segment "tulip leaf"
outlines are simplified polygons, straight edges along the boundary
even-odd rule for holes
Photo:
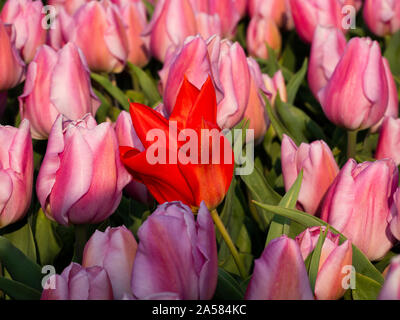
[[[214,299],[219,300],[242,300],[245,293],[240,284],[231,274],[219,267],[218,272],[218,278],[217,287],[215,292]]]
[[[34,262],[25,255],[9,241],[9,240],[2,236],[0,236],[0,260],[2,264],[7,270],[11,276],[13,280],[20,282],[28,286],[38,290],[42,290],[41,282],[43,275],[42,275],[40,266]]]
[[[356,288],[352,290],[352,296],[354,300],[376,300],[382,288],[381,284],[376,281],[373,279],[357,272],[356,275],[356,280],[355,282]]]
[[[275,215],[270,225],[267,238],[266,245],[267,246],[271,240],[278,238],[284,234],[288,235],[291,221],[287,218],[277,215]],[[294,208],[296,205],[301,186],[302,181],[303,177],[303,171],[301,170],[296,180],[288,192],[284,196],[280,201],[279,206],[285,208]]]
[[[315,286],[318,273],[319,269],[320,259],[323,245],[325,241],[327,233],[329,228],[326,228],[325,232],[323,234],[321,230],[316,246],[311,254],[308,271],[309,275],[310,283],[312,291],[313,293],[315,290]]]
[[[298,91],[300,87],[303,82],[307,72],[308,64],[308,59],[306,58],[303,63],[302,67],[301,68],[289,81],[286,87],[288,94],[288,102],[289,104],[293,104],[295,100]]]
[[[255,202],[256,205],[274,214],[277,214],[288,218],[308,228],[315,226],[324,226],[329,227],[331,232],[340,235],[340,241],[343,242],[347,240],[347,238],[334,228],[324,221],[316,217],[303,212],[298,210],[292,209],[282,208],[278,206],[274,206],[266,204]],[[382,275],[367,258],[356,246],[352,245],[353,253],[353,264],[357,272],[374,280],[380,284],[383,284],[384,279]]]
[[[375,264],[375,267],[382,273],[384,272],[386,268],[390,265],[391,261],[397,254],[391,251],[389,251],[382,260]]]
[[[130,104],[128,99],[122,91],[116,86],[106,77],[102,75],[94,73],[91,73],[91,78],[99,84],[114,98],[118,101],[125,110],[129,111],[129,106]]]
[[[29,223],[25,223],[21,228],[12,232],[2,235],[6,238],[18,249],[26,256],[33,261],[37,261],[36,246],[31,227],[30,227]]]
[[[99,108],[96,113],[96,117],[98,121],[98,123],[105,122],[110,108],[111,108],[111,104],[110,103],[104,95],[99,91],[93,88],[93,90],[95,94],[99,99],[101,103],[100,107]]]
[[[0,290],[13,299],[18,300],[39,300],[41,296],[41,292],[26,285],[22,283],[9,279],[3,278],[5,277],[0,277]]]
[[[161,101],[162,99],[155,84],[148,74],[138,67],[129,62],[127,62],[131,75],[137,78],[141,89],[142,90],[149,101],[149,104],[152,106]]]
[[[384,53],[384,55],[387,59],[389,63],[392,73],[396,76],[400,76],[400,31],[398,31],[389,38],[388,39],[386,49]]]

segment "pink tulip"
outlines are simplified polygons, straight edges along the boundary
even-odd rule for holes
[[[113,300],[113,295],[110,280],[106,271],[102,268],[97,266],[89,268],[85,268],[76,263],[72,263],[59,275],[51,276],[48,282],[49,288],[44,289],[42,293],[41,300]]]
[[[129,47],[129,52],[127,60],[135,65],[142,67],[146,65],[149,60],[149,41],[148,37],[144,37],[141,35],[147,25],[147,12],[144,3],[140,0],[111,0],[118,5],[122,20],[127,25],[127,35]]]
[[[361,9],[363,2],[363,0],[339,0],[343,7],[344,6],[349,5],[355,7],[357,11]]]
[[[249,125],[248,129],[254,130],[254,140],[257,145],[262,142],[269,126],[269,119],[266,112],[265,103],[262,95],[260,92],[261,89],[268,97],[270,94],[267,90],[264,85],[262,74],[259,66],[257,62],[252,58],[248,58],[248,63],[251,76],[250,92],[248,105],[247,105],[244,117],[249,120]]]
[[[285,81],[282,73],[280,69],[279,71],[276,72],[272,78],[265,74],[262,75],[264,84],[267,91],[271,93],[271,96],[270,101],[272,106],[274,106],[277,95],[279,93],[280,98],[282,102],[287,102],[287,93]]]
[[[127,146],[138,149],[141,152],[145,150],[140,140],[137,135],[133,126],[131,117],[128,112],[122,111],[119,116],[115,124],[115,130],[118,140],[119,146]],[[139,182],[132,180],[125,188],[124,190],[127,195],[136,200],[146,204],[152,204],[154,200],[150,193],[145,185]]]
[[[112,228],[108,227],[104,233],[97,230],[95,232],[86,244],[83,255],[82,266],[86,268],[97,266],[104,268],[110,279],[113,290],[113,295],[115,299],[122,299],[125,294],[131,294],[131,289],[130,289],[132,270],[137,248],[137,243],[132,233],[124,226],[116,228]]]
[[[366,23],[369,29],[375,34],[379,36],[383,36],[392,34],[399,30],[400,30],[400,5],[399,1],[393,0],[365,0],[363,11],[363,16]]]
[[[253,56],[264,59],[268,59],[268,53],[267,46],[274,50],[275,52],[279,53],[281,49],[282,43],[281,35],[277,26],[273,20],[269,18],[270,17],[265,18],[259,15],[255,15],[251,20],[247,30],[247,37],[246,37],[248,52]]]
[[[245,297],[246,300],[313,300],[313,295],[306,270],[301,253],[300,249],[296,241],[284,236],[272,240],[265,249],[261,257],[255,261],[255,265],[253,275],[248,286]]]
[[[393,199],[393,203],[391,208],[391,212],[390,227],[391,232],[396,239],[400,241],[400,188],[398,188],[394,194]]]
[[[40,169],[37,181],[37,194],[43,210],[49,218],[63,225],[94,223],[98,223],[106,219],[115,211],[121,200],[123,188],[130,182],[131,178],[124,168],[120,160],[117,139],[114,131],[110,123],[106,122],[98,125],[92,115],[88,114],[80,120],[73,122],[66,119],[63,115],[59,115],[54,124],[50,134],[46,153]]]
[[[327,84],[323,89],[319,91],[319,99],[325,114],[330,121],[349,130],[366,129],[378,123],[383,117],[386,111],[389,100],[389,88],[384,64],[378,43],[368,38],[353,38],[348,44],[343,55],[335,69]]]
[[[83,5],[90,1],[91,0],[47,0],[48,4],[53,6],[56,7],[57,11],[59,11],[62,7],[66,12],[67,14],[72,15]]]
[[[32,193],[33,175],[33,155],[32,142],[29,130],[29,121],[23,120],[20,125],[19,129],[9,126],[0,126],[0,221],[0,229],[19,220],[25,215],[30,206]]]
[[[71,120],[77,120],[88,113],[95,114],[100,104],[99,100],[92,91],[90,80],[90,74],[83,56],[78,48],[73,43],[69,43],[57,52],[46,45],[40,47],[34,59],[29,66],[23,94],[19,98],[21,118],[30,120],[32,137],[35,139],[47,139],[53,124],[59,114],[62,114]]]
[[[396,257],[392,259],[387,276],[385,277],[385,281],[382,289],[379,295],[379,300],[400,300],[400,256],[396,256]]]
[[[222,33],[222,29],[220,17],[216,14],[212,15],[206,13],[200,12],[196,14],[196,22],[198,34],[204,39],[208,39],[214,35],[221,35]]]
[[[319,300],[338,300],[343,296],[346,290],[344,289],[342,284],[345,273],[343,273],[343,268],[352,265],[352,244],[347,240],[339,246],[339,235],[335,235],[330,231],[328,231],[322,247],[317,276],[315,284],[315,297]],[[296,238],[300,248],[304,260],[306,260],[309,255],[315,248],[321,234],[325,232],[325,228],[313,227],[306,230]]]
[[[350,159],[342,169],[332,184],[328,191],[322,204],[321,218],[342,233],[368,257],[371,261],[381,259],[390,250],[393,245],[394,240],[389,231],[390,208],[392,201],[393,194],[397,187],[398,183],[398,170],[395,164],[391,159],[381,160],[372,163],[368,162],[357,164],[354,160]]]
[[[46,44],[51,47],[57,51],[60,49],[68,42],[67,37],[69,31],[68,27],[72,20],[72,16],[68,14],[63,6],[59,6],[57,10],[56,16],[52,24],[52,28],[50,28],[47,37]]]
[[[284,135],[282,142],[281,155],[283,177],[286,191],[290,189],[297,178],[301,170],[303,170],[303,178],[298,198],[298,208],[312,215],[315,215],[326,192],[336,177],[339,172],[338,166],[328,145],[323,141],[316,141],[309,144],[302,143],[299,148],[288,136]]]
[[[236,9],[240,16],[241,17],[245,16],[247,8],[248,2],[248,0],[234,0],[234,1],[236,8]]]
[[[155,10],[149,25],[147,27],[144,32],[145,35],[150,35],[150,48],[152,55],[162,62],[165,60],[165,56],[169,47],[178,48],[188,36],[197,34],[195,13],[189,0],[159,0],[156,5]]]
[[[138,232],[139,244],[134,264],[132,278],[132,292],[139,299],[160,294],[167,292],[176,294],[181,300],[193,300],[197,299],[206,300],[213,297],[217,282],[217,252],[214,225],[210,213],[202,201],[195,221],[192,211],[189,207],[179,202],[161,204],[153,214],[143,223]]]
[[[318,0],[290,0],[291,11],[293,16],[294,24],[297,32],[304,41],[311,43],[313,38],[314,32],[317,26],[320,25],[324,27],[334,27],[343,31],[342,21],[344,16],[342,14],[342,5],[339,0],[326,0],[322,1]]]
[[[376,159],[382,159],[389,158],[393,159],[396,165],[400,165],[400,154],[399,150],[400,136],[400,119],[396,119],[391,117],[385,117],[382,125],[380,129],[379,138],[375,156]]]
[[[21,52],[21,55],[26,62],[30,62],[33,58],[35,56],[36,50],[39,46],[45,43],[47,30],[43,26],[43,21],[45,17],[43,11],[43,5],[41,1],[23,0],[7,0],[1,12],[0,16],[4,23],[14,24],[16,32],[16,40],[15,44],[17,49]]]
[[[222,36],[228,38],[232,38],[236,31],[236,27],[240,19],[240,14],[236,4],[236,0],[217,0],[219,1],[211,0],[189,0],[192,4],[192,6],[195,12],[202,12],[206,13],[210,15],[218,15],[221,22],[221,26]]]
[[[126,31],[126,27],[121,19],[116,5],[107,0],[103,0],[99,2],[93,0],[83,5],[76,11],[68,25],[64,26],[68,33],[64,35],[68,41],[74,42],[83,52],[91,70],[97,72],[113,72],[117,73],[123,70],[129,51],[129,44]]]
[[[293,26],[293,20],[290,8],[289,0],[249,0],[249,13],[251,17],[258,15],[271,19],[275,22],[277,26],[281,27],[285,27],[290,30]]]
[[[19,84],[23,80],[24,68],[25,64],[21,59],[15,47],[15,34],[14,27],[8,25],[4,25],[0,18],[0,45],[1,49],[0,62],[1,70],[0,77],[0,91],[7,90],[12,88]]]
[[[342,32],[335,28],[329,28],[318,26],[315,31],[312,43],[309,67],[308,70],[308,82],[311,90],[316,98],[318,99],[318,92],[326,86],[343,54],[346,47],[346,39]]]

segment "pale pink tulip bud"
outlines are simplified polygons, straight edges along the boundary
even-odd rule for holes
[[[145,150],[144,147],[136,133],[136,132],[133,126],[131,117],[129,113],[125,111],[122,111],[119,116],[115,124],[115,130],[118,140],[119,146],[127,146],[138,149],[141,152]],[[154,199],[149,192],[146,186],[143,184],[134,180],[133,180],[124,189],[125,193],[130,197],[136,200],[146,204],[152,204],[154,201]]]
[[[1,147],[0,152],[0,229],[23,218],[30,206],[31,200],[33,180],[33,156],[32,141],[30,136],[29,121],[23,120],[20,125],[19,129],[9,126],[0,126],[0,143]]]
[[[176,294],[172,299],[195,300],[207,300],[213,297],[217,282],[218,266],[217,251],[214,224],[206,205],[202,202],[195,221],[194,216],[190,208],[180,202],[170,202],[159,206],[155,212],[143,223],[138,232],[139,244],[134,263],[132,278],[132,293],[139,299],[161,294],[170,293]]]
[[[246,292],[245,299],[248,300],[312,300],[314,299],[309,280],[300,249],[295,240],[291,239],[286,236],[272,240],[264,250],[261,257],[255,261],[254,271]]]
[[[15,47],[15,30],[13,26],[9,25],[4,25],[0,18],[0,36],[1,56],[0,63],[1,67],[0,80],[0,91],[7,90],[12,88],[19,84],[23,80],[24,70],[25,65],[20,57],[18,52]]]
[[[260,58],[264,59],[268,59],[268,53],[267,46],[274,50],[275,52],[279,53],[281,49],[282,43],[281,35],[277,26],[272,19],[263,17],[259,15],[255,15],[251,20],[247,30],[247,47],[249,51],[250,55]]]
[[[86,243],[83,255],[82,266],[86,268],[97,266],[104,268],[110,279],[113,290],[113,295],[116,300],[122,299],[125,294],[131,294],[131,288],[130,288],[133,265],[137,248],[137,243],[131,231],[130,231],[124,226],[116,228],[109,227],[103,232],[96,230],[87,243]]]
[[[178,48],[188,36],[197,34],[196,20],[194,11],[189,0],[158,0],[151,20],[144,32],[145,35],[150,35],[150,49],[153,56],[163,62],[169,47]]]
[[[222,34],[221,27],[221,22],[220,18],[217,14],[211,15],[206,13],[200,12],[201,13],[196,13],[196,21],[198,33],[199,34],[201,35],[203,39],[207,39],[214,35],[220,35]]]
[[[16,47],[20,52],[25,62],[30,62],[33,58],[35,56],[36,50],[39,46],[45,43],[47,30],[44,26],[45,16],[43,10],[43,5],[41,1],[23,0],[7,0],[1,12],[0,16],[4,23],[14,24],[16,32],[16,39],[15,43]]]
[[[312,43],[310,59],[308,70],[308,82],[311,90],[316,98],[318,99],[318,92],[326,86],[345,50],[346,46],[346,39],[343,33],[339,30],[335,28],[329,28],[318,26],[315,31]]]
[[[40,47],[34,59],[29,65],[23,94],[19,98],[21,119],[30,119],[32,137],[35,139],[47,139],[53,124],[59,114],[62,114],[71,120],[77,120],[88,113],[95,114],[100,104],[99,100],[92,91],[90,80],[90,74],[83,56],[78,47],[70,42],[57,52],[45,44]]]
[[[41,300],[113,300],[113,293],[111,283],[106,271],[102,267],[97,266],[89,268],[85,268],[76,263],[72,263],[59,275],[54,275],[49,278],[48,283],[48,288],[45,288],[42,293]]]
[[[338,126],[351,130],[365,129],[375,125],[382,119],[388,106],[389,98],[389,87],[383,59],[382,58],[381,51],[378,43],[368,38],[353,38],[348,44],[327,85],[318,93],[319,99],[325,114],[329,120]]]
[[[296,30],[300,37],[306,42],[311,43],[313,38],[314,32],[317,26],[320,25],[324,27],[334,27],[343,31],[343,27],[342,22],[344,17],[342,13],[342,5],[339,0],[326,0],[322,1],[318,0],[290,0],[291,10]]]
[[[270,99],[270,100],[272,107],[275,103],[275,102],[278,92],[280,97],[281,101],[286,102],[287,102],[287,93],[285,81],[282,73],[280,69],[279,71],[276,72],[272,78],[268,76],[270,75],[264,74],[262,75],[264,84],[267,91],[271,93],[272,95]]]
[[[117,73],[123,70],[129,51],[129,45],[126,30],[127,28],[122,21],[117,6],[107,0],[103,0],[99,2],[93,0],[83,5],[76,11],[71,20],[65,28],[68,34],[64,34],[68,41],[74,42],[80,48],[84,54],[90,69],[96,72],[113,72]]]
[[[400,2],[395,0],[364,0],[363,16],[365,21],[369,29],[376,35],[381,36],[389,35],[394,33],[400,29]]]
[[[50,134],[46,152],[39,173],[36,186],[37,194],[43,210],[49,218],[63,225],[97,223],[104,221],[115,211],[121,200],[123,188],[132,180],[124,168],[119,156],[118,144],[116,136],[111,124],[107,122],[102,123],[98,125],[92,115],[88,114],[80,120],[74,122],[65,119],[63,115],[59,115],[53,126]]]
[[[58,50],[62,48],[67,42],[67,36],[69,31],[67,28],[69,24],[72,20],[72,16],[67,13],[63,6],[60,6],[57,10],[56,17],[52,24],[52,28],[50,28],[47,37],[46,44],[53,48],[53,49]]]
[[[389,158],[393,159],[396,165],[400,165],[400,151],[399,147],[400,141],[400,119],[396,119],[392,117],[385,117],[379,132],[379,138],[375,156],[376,159],[382,159]]]
[[[400,300],[400,256],[396,256],[396,257],[392,259],[391,263],[388,270],[383,287],[379,295],[379,300]]]
[[[127,60],[133,64],[142,67],[146,65],[150,58],[149,49],[149,37],[141,36],[147,24],[147,12],[144,3],[140,0],[123,1],[119,0],[111,0],[118,5],[122,20],[127,27],[127,35],[129,46],[129,52]]]
[[[249,13],[251,17],[258,15],[271,19],[275,22],[277,26],[281,27],[285,27],[290,30],[293,26],[293,20],[290,8],[289,0],[249,0]]]
[[[398,170],[392,159],[380,160],[372,163],[368,162],[357,164],[354,160],[350,159],[342,169],[327,192],[324,200],[322,204],[321,215],[321,219],[327,222],[349,239],[356,246],[372,261],[380,259],[390,250],[393,245],[394,241],[389,229],[390,211],[393,195],[398,185]]]
[[[339,242],[339,235],[335,235],[330,231],[328,231],[322,247],[314,293],[317,300],[338,300],[343,296],[346,290],[343,287],[343,279],[347,273],[343,271],[345,267],[352,265],[352,246],[350,241],[346,241],[340,245]],[[304,261],[310,255],[315,248],[320,237],[325,231],[325,227],[313,227],[305,230],[303,233],[296,237],[296,241],[298,242]]]
[[[328,145],[323,141],[315,141],[310,144],[302,143],[299,148],[288,136],[284,135],[282,142],[281,154],[282,168],[282,172],[284,181],[285,189],[289,190],[297,178],[301,170],[303,170],[303,178],[298,198],[298,208],[312,215],[315,215],[325,194],[339,172],[339,168]]]

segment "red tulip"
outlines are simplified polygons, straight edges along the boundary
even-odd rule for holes
[[[179,200],[193,207],[198,207],[203,200],[209,209],[214,209],[223,199],[230,185],[233,174],[233,151],[226,138],[221,134],[221,130],[217,124],[216,114],[217,108],[215,92],[211,79],[209,77],[200,91],[193,85],[185,79],[178,95],[174,109],[168,121],[156,111],[146,106],[139,104],[131,104],[130,112],[135,130],[146,150],[142,152],[130,147],[120,147],[122,161],[135,180],[145,184],[156,200],[160,203]],[[189,133],[190,129],[199,137],[202,129],[213,129],[213,144],[218,141],[221,158],[217,164],[215,159],[207,158],[208,164],[204,161],[204,153],[211,150],[206,139],[198,139],[200,147],[196,145],[196,152],[190,149],[190,159],[187,159],[187,150],[183,151],[183,147],[186,142],[182,142]],[[145,137],[150,133],[154,133],[158,139],[156,143],[149,142]],[[208,152],[209,156],[215,156],[214,152]],[[158,152],[158,159],[154,159],[156,152]],[[173,121],[177,125],[174,129]],[[188,142],[192,143],[193,137]],[[179,133],[180,139],[176,139]],[[202,155],[200,161],[198,155]],[[193,153],[197,153],[193,158]]]

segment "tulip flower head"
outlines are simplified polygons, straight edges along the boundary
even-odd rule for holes
[[[379,295],[379,300],[400,300],[400,256],[396,256],[398,257],[393,258],[389,267],[388,273],[387,273],[383,287]]]

